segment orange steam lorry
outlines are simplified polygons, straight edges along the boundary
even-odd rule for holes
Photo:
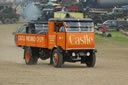
[[[93,67],[95,66],[96,58],[96,53],[94,37],[94,24],[92,20],[90,19],[79,19],[65,18],[61,19],[57,18],[52,18],[54,19],[49,19],[49,21],[47,22],[37,21],[39,22],[30,22],[26,28],[26,33],[17,33],[16,36],[16,42],[17,46],[22,46],[24,50],[24,56],[25,62],[27,65],[36,64],[39,58],[43,60],[50,58],[50,64],[51,64],[56,67],[61,67],[64,63],[65,62],[81,62],[81,64],[84,64],[88,66],[86,67]]]

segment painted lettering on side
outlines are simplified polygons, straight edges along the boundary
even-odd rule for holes
[[[38,37],[34,36],[29,36],[19,35],[18,38],[19,41],[26,41],[24,40],[29,41],[35,42],[35,41],[39,42],[43,42],[44,41],[44,37],[36,36]]]
[[[35,42],[36,41],[36,37],[34,36],[26,36],[26,41],[30,41]]]
[[[23,41],[25,41],[25,36],[21,35],[19,35],[18,38],[18,40]]]
[[[43,42],[44,41],[44,37],[41,37],[37,36],[37,42]]]
[[[57,35],[49,35],[49,44],[55,44],[56,36]]]
[[[90,36],[86,35],[79,36],[79,37],[75,35],[70,35],[69,37],[69,41],[71,45],[91,45],[94,40],[94,38]]]

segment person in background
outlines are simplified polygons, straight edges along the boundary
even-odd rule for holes
[[[73,17],[68,13],[67,12],[64,18],[75,18]]]
[[[104,25],[103,24],[102,29],[103,35],[106,35],[106,26]]]
[[[67,11],[66,7],[63,7],[62,10],[63,12]]]

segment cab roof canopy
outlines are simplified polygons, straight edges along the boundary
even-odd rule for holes
[[[93,20],[89,18],[80,19],[70,18],[52,18],[50,19],[49,20],[49,21],[62,22],[72,22],[70,21],[76,22],[80,22],[78,21],[85,22],[92,22]]]

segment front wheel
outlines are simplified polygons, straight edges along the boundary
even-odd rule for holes
[[[94,67],[95,65],[96,60],[96,56],[95,53],[91,53],[91,55],[86,58],[86,61],[87,67]]]
[[[35,54],[32,48],[28,47],[26,47],[24,51],[24,55],[25,63],[28,65],[36,64],[38,60],[38,58]]]
[[[52,58],[53,64],[55,67],[62,67],[63,61],[63,56],[61,52],[58,51],[60,50],[55,49],[52,54]]]

